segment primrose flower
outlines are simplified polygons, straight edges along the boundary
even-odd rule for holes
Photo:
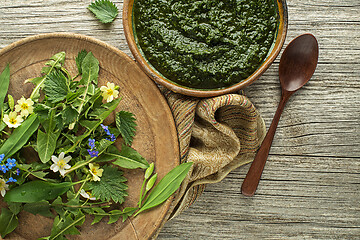
[[[101,178],[104,170],[99,168],[101,167],[97,164],[95,164],[89,163],[89,170],[92,176],[92,180],[95,181],[100,181],[100,176]]]
[[[16,160],[14,159],[9,159],[11,158],[7,159],[7,161],[6,165],[8,169],[11,169],[16,166]]]
[[[30,98],[26,99],[23,96],[21,99],[17,101],[17,105],[15,105],[15,110],[16,112],[20,112],[20,114],[22,117],[26,117],[30,114],[33,113],[33,105],[34,103]]]
[[[59,157],[57,157],[53,155],[51,158],[51,160],[55,163],[50,166],[50,169],[55,172],[59,171],[62,176],[64,176],[66,171],[67,170],[71,168],[72,167],[68,164],[67,164],[71,159],[73,157],[69,156],[65,157],[64,151],[59,154]]]
[[[16,128],[21,125],[22,121],[23,123],[23,118],[15,112],[11,112],[8,114],[4,114],[3,120],[7,125],[10,128]]]
[[[97,199],[93,196],[92,195],[90,192],[87,192],[83,189],[81,189],[80,194],[81,196],[87,199],[91,200],[95,200]]]
[[[118,92],[115,88],[115,84],[113,83],[107,82],[107,86],[101,86],[100,89],[102,92],[103,99],[104,99],[108,102],[110,102],[114,100],[114,99],[118,97],[119,91]]]
[[[6,165],[0,165],[0,171],[3,171],[1,172],[6,173],[8,171],[8,167],[7,169]]]
[[[13,183],[17,182],[17,179],[15,179],[12,177],[10,177],[6,183],[8,183],[15,182]]]
[[[0,192],[3,198],[5,195],[7,190],[9,190],[8,187],[8,186],[5,181],[5,180],[0,178]]]

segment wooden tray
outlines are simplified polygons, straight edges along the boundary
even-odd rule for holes
[[[120,86],[120,94],[123,98],[117,110],[125,110],[133,112],[136,116],[138,125],[133,147],[150,162],[155,162],[155,170],[158,174],[158,180],[162,177],[179,163],[179,154],[177,134],[172,114],[164,98],[155,85],[130,57],[119,50],[101,41],[82,35],[67,33],[52,33],[39,35],[23,39],[0,50],[0,72],[4,69],[7,63],[10,63],[11,77],[9,91],[16,101],[23,95],[28,97],[34,85],[30,83],[23,84],[26,79],[40,75],[40,70],[51,56],[61,51],[66,51],[65,66],[73,76],[77,73],[75,58],[80,50],[85,49],[92,52],[100,62],[99,85],[105,85],[108,80]],[[91,226],[92,217],[87,216],[85,224],[80,228],[81,236],[69,236],[69,239],[150,239],[162,224],[171,203],[171,198],[157,208],[143,213],[122,223],[121,220],[116,223],[108,225],[106,219],[99,223]],[[5,239],[36,239],[40,237],[49,235],[52,225],[52,219],[23,212],[19,216],[19,226],[14,232],[8,235]],[[131,206],[136,206],[143,178],[143,170],[125,170],[125,175],[128,180],[129,190],[124,207]],[[5,206],[0,197],[0,206]]]

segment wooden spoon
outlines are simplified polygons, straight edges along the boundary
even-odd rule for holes
[[[282,91],[281,101],[280,102],[272,122],[259,150],[257,153],[245,178],[241,188],[242,194],[246,196],[253,196],[256,190],[267,159],[276,129],[282,112],[286,103],[291,95],[297,91],[309,81],[313,74],[317,65],[318,59],[318,44],[316,38],[310,34],[303,34],[291,41],[284,51],[280,60],[279,69],[279,75]]]

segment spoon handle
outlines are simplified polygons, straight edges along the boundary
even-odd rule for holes
[[[276,130],[281,114],[287,101],[293,92],[283,91],[278,107],[271,124],[267,133],[254,159],[243,182],[241,189],[242,194],[246,196],[253,196],[257,188],[259,182],[266,162],[271,146]]]

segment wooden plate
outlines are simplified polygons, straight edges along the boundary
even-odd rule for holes
[[[158,174],[160,179],[179,163],[179,153],[177,135],[173,118],[166,101],[155,85],[130,57],[119,50],[101,41],[82,35],[67,33],[52,33],[39,35],[23,39],[0,50],[0,72],[4,69],[7,63],[10,63],[11,77],[9,91],[13,96],[15,101],[23,95],[28,98],[34,86],[30,83],[23,83],[26,79],[40,75],[40,70],[51,56],[61,51],[66,51],[65,66],[73,76],[77,73],[75,58],[80,50],[85,49],[92,52],[100,62],[99,85],[105,85],[108,80],[120,86],[120,94],[123,98],[117,110],[125,110],[133,112],[136,116],[138,125],[133,147],[150,162],[155,162],[155,170]],[[70,239],[150,239],[162,224],[171,203],[170,199],[155,209],[146,212],[128,220],[108,225],[106,219],[99,223],[91,226],[92,216],[87,216],[85,224],[80,228],[81,236],[69,236]],[[14,232],[8,235],[5,239],[35,239],[49,235],[52,225],[52,220],[38,215],[34,216],[26,211],[19,214],[19,226]],[[143,170],[125,170],[125,175],[128,180],[129,194],[123,207],[136,206],[143,178]],[[0,206],[5,205],[0,198]]]

